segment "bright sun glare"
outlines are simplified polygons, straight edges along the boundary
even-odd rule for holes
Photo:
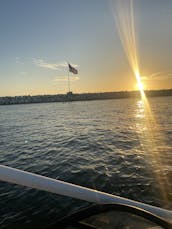
[[[135,69],[134,73],[135,71],[135,75],[137,82],[137,88],[138,88],[140,92],[142,97],[145,97],[144,88],[144,84],[142,83],[140,74],[138,70],[139,69]]]
[[[157,133],[159,133],[158,126],[154,118],[152,113],[151,108],[144,92],[144,86],[142,82],[139,65],[136,40],[136,35],[134,23],[134,13],[133,0],[124,1],[118,0],[116,2],[114,14],[116,23],[118,30],[120,39],[122,44],[127,58],[131,68],[133,72],[137,82],[137,89],[139,89],[141,96],[142,105],[142,109],[144,113],[144,125],[140,135],[139,136],[141,140],[143,149],[144,148],[144,152],[150,162],[152,167],[160,189],[164,203],[168,205],[168,189],[170,189],[166,175],[163,169],[163,165],[154,139]]]

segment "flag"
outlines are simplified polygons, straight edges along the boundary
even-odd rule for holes
[[[69,71],[73,73],[74,74],[78,74],[78,70],[73,67],[69,64],[68,63],[69,69]]]

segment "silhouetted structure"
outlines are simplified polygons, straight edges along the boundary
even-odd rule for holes
[[[90,93],[74,94],[71,92],[66,93],[68,94],[45,95],[29,96],[31,95],[26,96],[22,96],[8,97],[10,96],[4,97],[0,97],[0,105],[20,104],[38,103],[57,102],[77,101],[96,100],[113,99],[132,98],[140,98],[140,92],[138,91],[129,91],[131,92],[126,91],[122,91],[120,92],[114,92],[94,93]],[[172,96],[172,89],[167,89],[169,90],[155,90],[145,91],[146,96],[149,97],[171,96]]]

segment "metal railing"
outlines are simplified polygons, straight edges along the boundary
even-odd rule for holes
[[[157,207],[147,204],[120,197],[115,195],[109,194],[88,188],[73,184],[58,180],[39,175],[24,171],[6,166],[0,165],[0,180],[3,181],[12,183],[28,187],[50,192],[53,193],[78,199],[99,204],[110,204],[114,203],[127,205],[132,207],[136,207],[149,212],[157,216],[166,220],[167,222],[172,223],[172,211]]]

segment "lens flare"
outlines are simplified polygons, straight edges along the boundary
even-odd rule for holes
[[[137,85],[139,90],[142,97],[145,97],[144,89],[143,84],[141,80],[141,76],[140,76],[139,72],[135,72],[135,76],[137,81]]]
[[[139,129],[141,124],[142,129],[138,131],[141,145],[144,149],[145,158],[147,159],[147,163],[152,167],[152,171],[156,179],[160,189],[162,198],[164,202],[164,206],[168,207],[168,195],[170,192],[170,187],[164,169],[158,149],[157,145],[158,145],[155,141],[156,135],[160,133],[157,122],[155,120],[149,104],[144,91],[143,84],[141,80],[141,76],[139,66],[137,49],[135,28],[134,21],[134,15],[133,0],[117,0],[114,2],[112,0],[111,3],[114,10],[114,14],[116,25],[118,29],[120,39],[127,58],[136,80],[138,89],[139,89],[141,96],[141,102],[139,102],[139,109],[144,113],[142,117],[143,118],[142,123],[138,123]]]

